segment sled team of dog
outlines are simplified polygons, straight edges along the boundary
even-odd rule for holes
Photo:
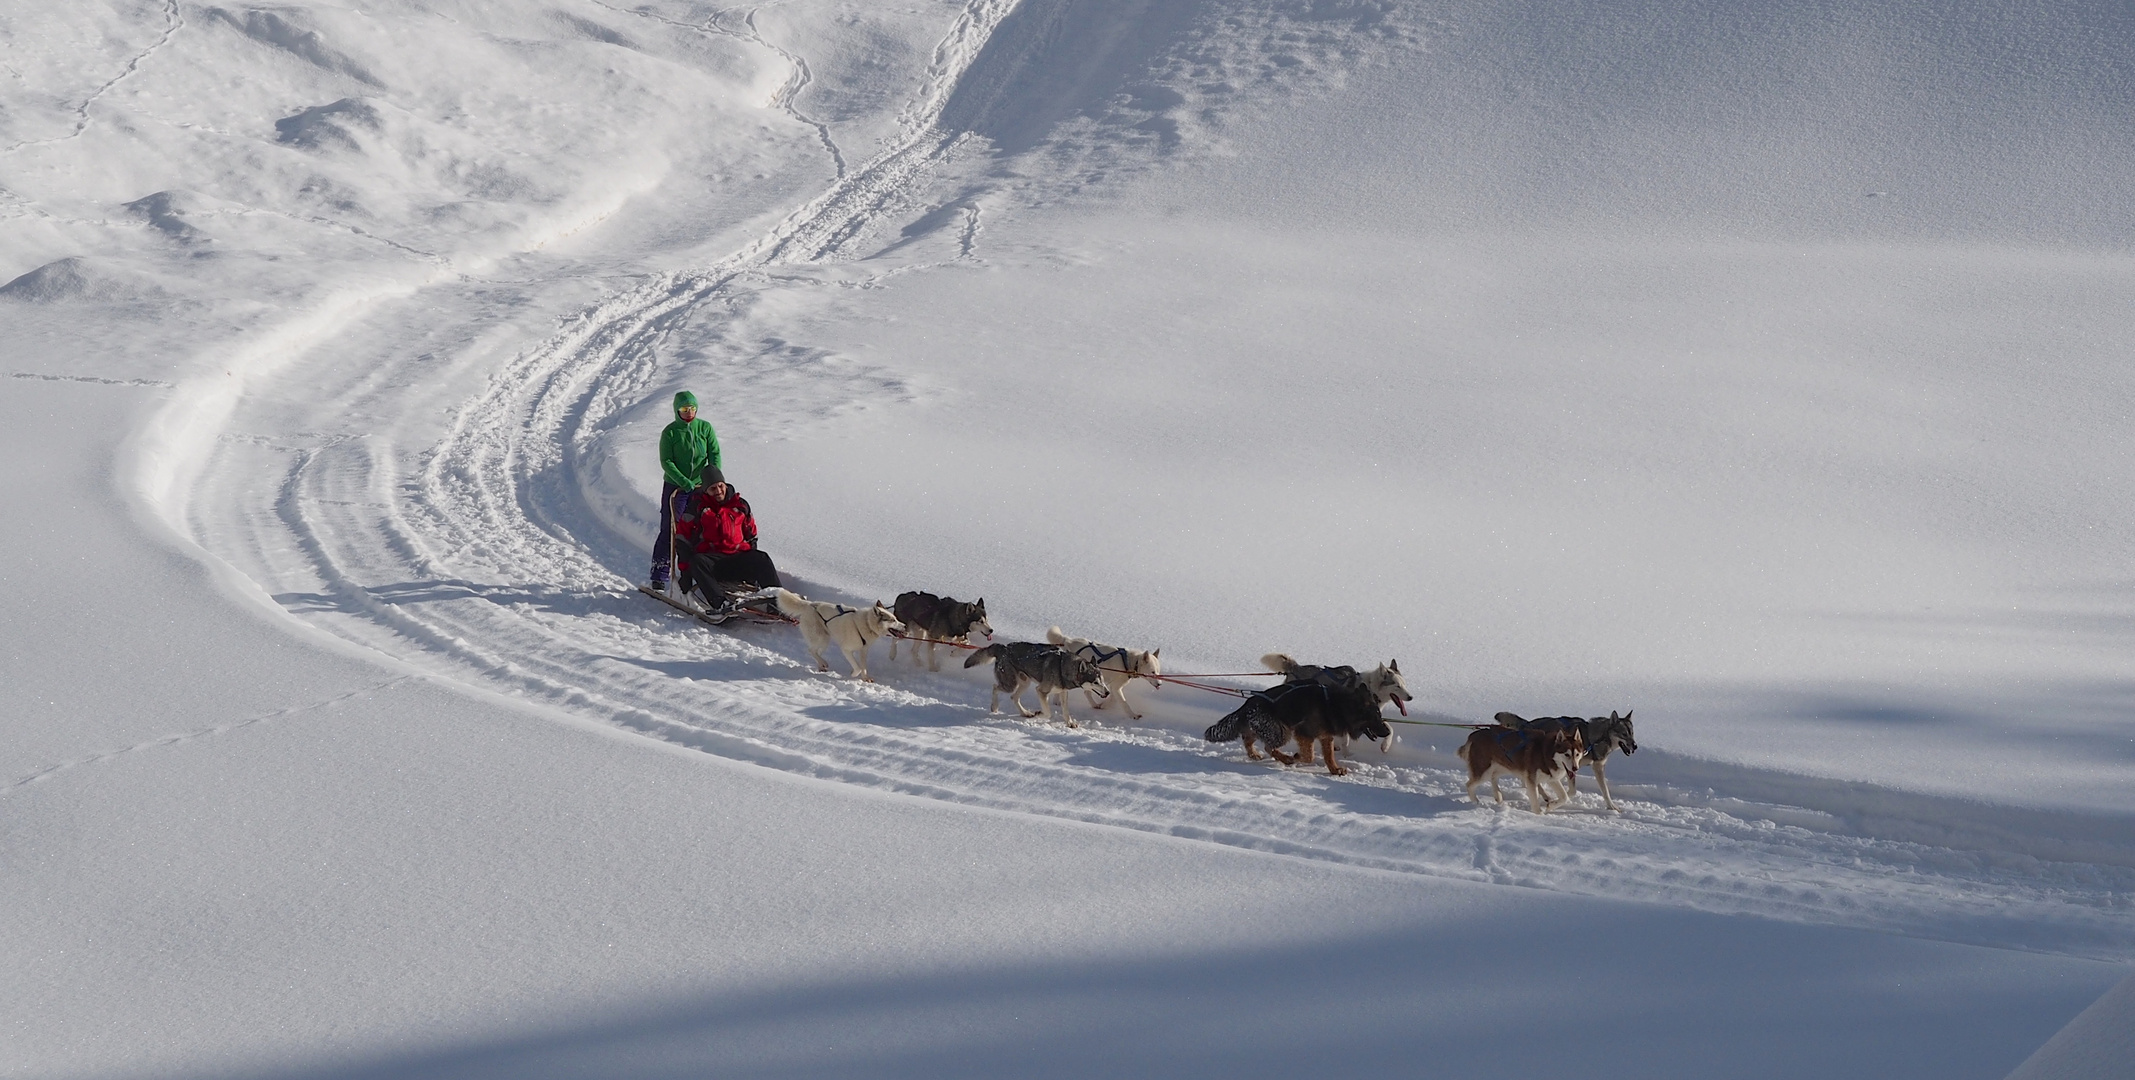
[[[1255,693],[1203,733],[1208,742],[1242,741],[1248,759],[1262,759],[1256,741],[1282,764],[1312,764],[1316,750],[1333,776],[1348,773],[1336,760],[1336,748],[1363,737],[1391,745],[1391,731],[1380,710],[1390,702],[1404,715],[1411,696],[1394,660],[1365,673],[1348,666],[1303,665],[1281,653],[1263,656],[1262,664],[1285,679],[1276,687]],[[1549,717],[1530,720],[1505,711],[1496,714],[1497,727],[1477,728],[1456,752],[1468,766],[1467,794],[1479,806],[1478,787],[1488,782],[1499,806],[1504,804],[1499,778],[1520,778],[1534,813],[1545,814],[1571,800],[1580,767],[1590,764],[1607,809],[1617,810],[1605,779],[1604,764],[1613,753],[1637,751],[1630,712],[1605,718]],[[1161,687],[1160,650],[1131,650],[1066,635],[1056,626],[1048,630],[1046,642],[990,643],[975,649],[962,666],[994,665],[995,685],[989,711],[998,712],[1004,692],[1024,717],[1050,719],[1050,702],[1057,700],[1066,726],[1077,726],[1068,709],[1067,694],[1081,688],[1094,709],[1104,709],[1115,697],[1131,718],[1140,719],[1125,691],[1136,678]],[[935,649],[941,643],[975,644],[993,637],[983,598],[970,604],[924,592],[901,593],[893,604],[856,607],[810,600],[785,589],[770,590],[780,611],[797,622],[818,671],[828,671],[827,650],[837,644],[858,679],[872,681],[865,664],[870,644],[888,636],[893,662],[900,636],[910,644],[914,663],[939,671]],[[1038,710],[1026,709],[1021,698],[1025,688],[1037,689]],[[1295,755],[1282,749],[1295,742]]]
[[[873,681],[865,665],[869,646],[878,639],[890,638],[890,660],[895,661],[899,637],[910,644],[914,661],[940,671],[936,649],[940,643],[976,644],[974,639],[992,640],[984,599],[968,603],[923,592],[902,593],[891,607],[879,603],[859,608],[809,600],[782,588],[773,593],[780,611],[796,621],[819,672],[829,670],[827,651],[834,643],[845,656],[856,678]],[[1157,687],[1161,671],[1159,650],[1142,651],[1109,646],[1065,634],[1053,626],[1045,643],[992,643],[976,649],[963,665],[967,668],[993,661],[996,681],[991,710],[999,712],[1001,695],[1006,693],[1023,716],[1050,718],[1051,702],[1058,699],[1063,722],[1074,728],[1066,696],[1072,689],[1082,688],[1094,708],[1103,709],[1115,696],[1132,718],[1141,718],[1125,694],[1127,684],[1138,677]],[[1022,692],[1031,686],[1037,689],[1039,709],[1033,712],[1022,704]]]

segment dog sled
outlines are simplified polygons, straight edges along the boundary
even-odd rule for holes
[[[747,623],[793,625],[796,621],[779,610],[776,604],[775,590],[754,588],[744,583],[720,583],[721,591],[727,602],[723,609],[709,610],[698,606],[686,596],[678,597],[646,583],[637,587],[639,591],[708,626],[723,626],[739,621]]]

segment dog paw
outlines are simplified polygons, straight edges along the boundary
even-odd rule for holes
[[[1330,766],[1329,771],[1329,775],[1340,776],[1347,775],[1350,771],[1344,767],[1334,766]]]

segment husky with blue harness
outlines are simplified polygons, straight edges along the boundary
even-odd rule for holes
[[[1161,688],[1161,671],[1160,650],[1135,650],[1094,642],[1089,639],[1067,635],[1056,625],[1047,630],[1047,640],[1094,664],[1101,673],[1107,696],[1092,690],[1085,690],[1093,708],[1103,710],[1115,695],[1132,720],[1142,718],[1125,696],[1127,684],[1137,678],[1149,681],[1151,690]]]

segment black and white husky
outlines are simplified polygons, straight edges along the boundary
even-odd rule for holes
[[[1637,750],[1630,711],[1619,717],[1613,710],[1607,718],[1550,717],[1528,720],[1509,712],[1499,712],[1494,718],[1499,725],[1517,730],[1549,729],[1575,732],[1580,744],[1579,755],[1566,782],[1566,801],[1576,790],[1576,766],[1580,763],[1592,763],[1597,785],[1604,797],[1605,806],[1612,811],[1622,812],[1614,803],[1605,778],[1604,763],[1614,751],[1620,750],[1628,756]]]
[[[1047,643],[1018,642],[1004,644],[996,643],[977,650],[964,662],[967,669],[992,660],[995,666],[995,686],[989,711],[998,712],[1000,694],[1007,692],[1024,718],[1040,717],[1050,719],[1050,699],[1059,698],[1063,721],[1070,727],[1076,727],[1066,704],[1066,691],[1078,686],[1092,688],[1101,696],[1109,693],[1096,666],[1059,646]],[[1034,713],[1023,706],[1019,696],[1026,685],[1036,685],[1041,709]]]
[[[987,617],[984,598],[968,603],[924,592],[913,591],[900,594],[893,603],[892,612],[905,626],[915,664],[921,662],[919,645],[924,641],[926,648],[925,664],[930,670],[939,671],[935,648],[938,642],[973,642],[974,637],[991,641],[992,631]],[[889,655],[892,662],[897,658],[897,640],[892,638]]]
[[[1126,686],[1136,678],[1147,680],[1153,690],[1161,687],[1160,650],[1134,650],[1097,643],[1085,638],[1068,636],[1056,625],[1047,630],[1047,641],[1061,646],[1096,665],[1101,672],[1107,693],[1116,695],[1131,719],[1142,719],[1141,714],[1135,711],[1125,692]],[[1110,698],[1086,689],[1092,707],[1101,710],[1109,703]]]

